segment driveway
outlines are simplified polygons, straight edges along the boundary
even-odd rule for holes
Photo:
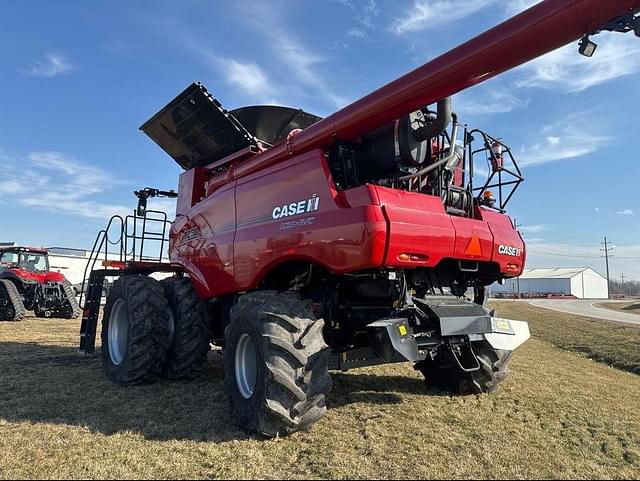
[[[594,304],[604,302],[614,302],[616,301],[596,300],[579,300],[573,299],[569,300],[551,299],[538,299],[529,301],[531,305],[544,308],[572,314],[614,321],[640,325],[640,316],[636,314],[619,312],[605,308],[593,306]]]

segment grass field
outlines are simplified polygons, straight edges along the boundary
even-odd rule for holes
[[[606,308],[618,311],[627,313],[631,313],[640,315],[640,301],[636,300],[627,303],[619,302],[607,302],[596,304],[597,306]]]
[[[633,370],[639,362],[640,329],[616,330],[615,326],[530,307],[521,303],[498,303],[502,316],[531,320],[534,338],[517,352],[512,362],[512,375],[495,395],[452,397],[426,388],[419,375],[408,366],[399,365],[365,369],[335,375],[328,415],[312,431],[277,440],[264,441],[247,437],[237,429],[228,415],[226,397],[222,390],[221,359],[213,352],[203,376],[195,383],[162,383],[132,388],[118,388],[103,379],[99,357],[81,358],[77,353],[78,322],[29,319],[19,324],[0,323],[0,478],[225,478],[426,478],[638,478],[640,474],[640,376],[590,360],[589,356]],[[617,349],[615,343],[626,341],[637,349]]]

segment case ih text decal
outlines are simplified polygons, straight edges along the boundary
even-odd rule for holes
[[[498,249],[499,254],[516,257],[520,257],[521,253],[521,249],[516,247],[501,245],[500,245]]]
[[[311,198],[288,204],[281,206],[277,206],[272,210],[272,219],[279,219],[296,215],[312,212],[319,210],[319,203],[320,199],[316,193]]]

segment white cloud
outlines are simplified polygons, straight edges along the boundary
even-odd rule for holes
[[[291,92],[298,92],[302,89],[309,96],[314,97],[328,104],[333,108],[340,108],[348,104],[348,99],[337,93],[332,78],[324,73],[327,72],[326,63],[328,59],[316,53],[305,45],[303,41],[290,33],[281,23],[277,9],[272,8],[270,4],[252,3],[250,9],[247,4],[243,4],[243,14],[254,30],[265,37],[265,45],[270,48],[273,54],[269,63],[270,67],[277,70],[280,74],[280,79],[278,92],[282,92],[283,96],[291,97]],[[250,13],[246,14],[247,8]]]
[[[541,2],[541,0],[508,0],[504,2],[505,11],[509,17],[510,17],[520,13]]]
[[[525,225],[519,227],[518,230],[523,233],[538,233],[546,230],[546,227],[543,225]]]
[[[619,215],[623,215],[630,216],[635,215],[635,212],[633,210],[629,209],[625,209],[621,211],[618,211],[617,214]]]
[[[95,197],[105,192],[109,186],[120,181],[104,170],[78,162],[58,152],[32,152],[25,158],[13,158],[7,155],[3,160],[3,180],[0,184],[0,191],[3,203],[15,203],[20,205],[96,219],[107,219],[115,214],[127,214],[131,212],[131,208],[118,205],[98,202]]]
[[[336,108],[341,108],[349,102],[346,98],[336,93],[329,85],[327,80],[317,67],[327,60],[317,55],[308,49],[298,40],[291,37],[283,30],[267,32],[271,40],[271,45],[278,57],[295,78],[303,84],[317,93],[327,102]]]
[[[222,61],[225,65],[224,71],[227,81],[231,84],[241,88],[250,94],[260,97],[267,97],[272,95],[272,89],[271,84],[266,75],[258,65],[254,63],[245,63],[232,59],[227,59]]]
[[[63,55],[55,53],[48,53],[44,61],[39,60],[35,61],[29,69],[22,72],[28,75],[39,77],[50,78],[63,74],[69,73],[74,68],[72,65]]]
[[[456,96],[454,109],[458,112],[464,115],[488,115],[506,113],[527,107],[530,99],[522,99],[506,88],[481,88],[461,92]]]
[[[593,39],[598,41],[599,47],[595,55],[591,58],[586,58],[578,53],[576,44],[568,45],[528,63],[519,69],[523,77],[515,83],[519,87],[533,87],[549,89],[559,89],[566,92],[579,92],[608,81],[632,74],[640,70],[640,43],[631,35],[609,34],[603,34]]]
[[[22,192],[25,188],[21,183],[15,180],[10,180],[6,181],[0,181],[0,194],[13,195]]]
[[[534,135],[533,138],[543,139],[532,144],[523,146],[515,155],[521,166],[537,165],[562,160],[576,158],[593,153],[604,147],[612,141],[612,137],[595,131],[593,125],[589,122],[587,113],[576,113],[557,123],[548,125],[542,128],[538,135]],[[544,134],[554,132],[552,136]]]
[[[365,29],[358,27],[353,27],[347,31],[347,36],[352,37],[363,39],[368,39],[369,35]]]
[[[358,26],[350,28],[347,32],[347,36],[363,39],[370,39],[369,32],[374,26],[374,20],[380,13],[376,0],[368,0],[364,3],[360,2],[356,4],[350,0],[333,0],[351,10],[353,18],[357,25]]]
[[[327,59],[317,54],[305,46],[303,42],[293,36],[280,25],[276,10],[269,4],[239,2],[237,8],[254,31],[264,37],[264,45],[270,52],[267,70],[263,64],[225,57],[207,46],[207,40],[197,37],[186,28],[174,29],[174,37],[188,49],[196,53],[198,58],[225,76],[227,81],[240,87],[262,103],[279,104],[278,98],[289,99],[303,92],[308,96],[331,105],[332,109],[343,107],[349,101],[334,91],[332,80],[325,74],[327,70],[325,64]]]
[[[601,212],[601,208],[597,207],[595,207],[594,210],[596,212]]]
[[[455,22],[474,14],[479,11],[496,2],[495,0],[415,0],[413,5],[404,17],[396,18],[392,26],[392,31],[399,35],[414,32],[426,30]]]

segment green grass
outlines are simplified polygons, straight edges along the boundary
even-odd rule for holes
[[[130,388],[120,388],[105,381],[98,356],[83,358],[77,352],[79,322],[30,319],[20,324],[0,323],[0,478],[267,478],[274,479],[307,478],[637,478],[640,474],[640,376],[609,367],[577,354],[558,349],[543,338],[564,346],[572,344],[554,333],[553,323],[564,323],[565,339],[570,331],[580,337],[584,322],[565,315],[555,320],[540,315],[548,311],[500,305],[501,315],[531,320],[535,337],[513,357],[511,376],[494,395],[454,397],[425,388],[420,376],[407,365],[383,366],[334,375],[334,389],[329,398],[329,414],[309,432],[267,442],[249,437],[237,429],[228,414],[227,399],[222,389],[222,365],[218,355],[212,353],[203,376],[191,383],[166,382]],[[583,340],[598,343],[604,337],[594,335]]]
[[[515,319],[521,319],[529,321],[532,335],[565,350],[582,353],[595,361],[602,362],[620,369],[640,374],[640,326],[636,326],[572,315],[532,306],[528,303],[516,301],[500,301],[492,304],[500,316]]]

